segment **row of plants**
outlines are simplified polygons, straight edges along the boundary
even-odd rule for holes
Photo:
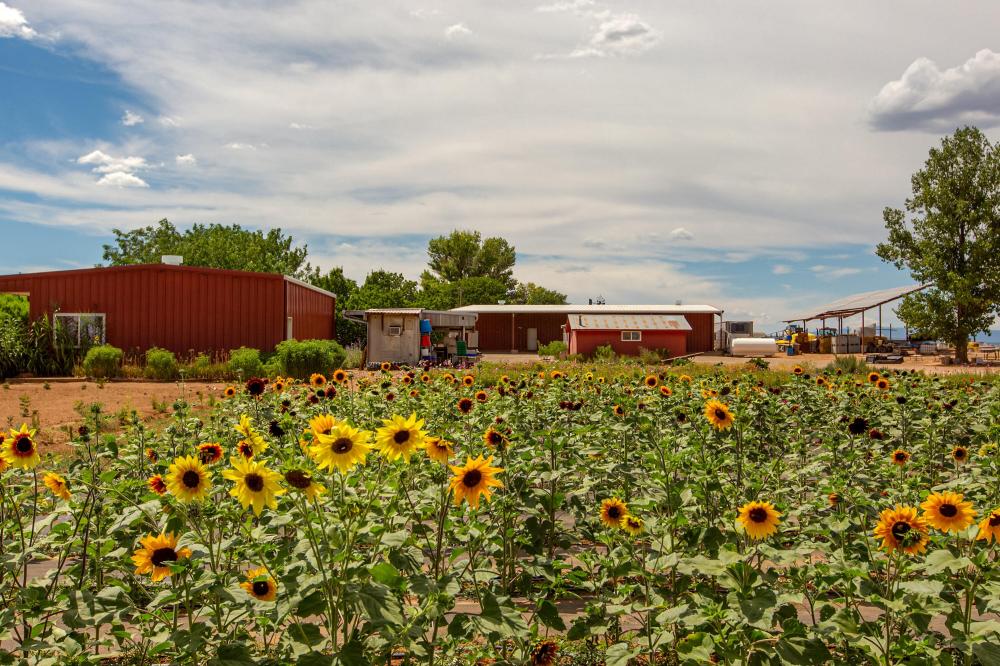
[[[798,368],[780,384],[766,383],[767,370],[730,373],[716,368],[644,369],[564,364],[493,375],[480,371],[462,376],[385,368],[380,373],[314,372],[307,381],[252,378],[199,405],[178,398],[168,425],[154,431],[135,419],[122,435],[109,435],[101,406],[93,406],[66,460],[45,455],[28,428],[15,429],[0,446],[5,464],[0,491],[0,642],[26,663],[85,663],[101,651],[129,664],[602,664],[995,664],[1000,658],[1000,573],[997,562],[1000,533],[1000,396],[993,383],[967,377],[930,377],[903,371],[862,375]]]

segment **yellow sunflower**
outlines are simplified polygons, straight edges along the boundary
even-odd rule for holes
[[[964,501],[962,494],[947,491],[940,493],[931,493],[920,506],[924,510],[922,518],[931,526],[944,532],[959,532],[964,530],[972,524],[977,513],[972,507],[971,502]]]
[[[322,435],[329,435],[335,427],[344,423],[344,422],[329,414],[322,414],[314,417],[310,419],[309,424],[312,433],[317,436]]]
[[[147,484],[150,489],[151,490],[158,495],[165,495],[168,489],[161,475],[158,474],[151,477],[147,480]]]
[[[239,500],[244,509],[251,505],[255,514],[259,516],[265,506],[275,510],[277,506],[276,496],[287,492],[277,484],[282,475],[272,470],[268,469],[264,463],[233,456],[230,460],[232,468],[222,472],[223,477],[235,483],[229,494]]]
[[[348,380],[349,376],[345,370],[341,369],[338,369],[334,371],[332,378],[335,382],[339,384],[343,384]]]
[[[135,574],[140,575],[148,573],[152,573],[152,582],[157,582],[171,575],[170,563],[189,558],[193,552],[187,548],[177,548],[178,538],[174,533],[166,533],[162,532],[158,535],[146,535],[140,541],[142,547],[134,552],[132,560],[136,567]]]
[[[483,390],[479,390],[474,394],[475,400],[481,403],[485,403],[488,398],[488,394]]]
[[[485,431],[482,437],[485,444],[494,449],[503,449],[508,443],[508,438],[502,433],[491,427]]]
[[[876,372],[870,372],[867,377],[868,381],[873,384],[877,382],[881,379],[881,375]]]
[[[0,456],[11,466],[26,470],[34,469],[40,462],[40,457],[35,439],[36,430],[29,430],[26,424],[22,424],[19,430],[10,429],[10,436],[3,441]]]
[[[924,552],[929,540],[927,523],[917,515],[917,508],[897,505],[894,509],[886,509],[881,512],[879,521],[874,531],[875,537],[882,539],[882,548],[891,553],[898,549],[910,555]]]
[[[247,580],[239,584],[245,591],[259,601],[272,602],[276,597],[277,585],[275,581],[268,573],[266,568],[262,567],[248,570],[246,576]]]
[[[692,377],[686,374],[683,374],[679,376],[679,381],[686,383],[688,383],[692,382]]]
[[[797,365],[793,367],[792,371],[794,375],[801,375],[804,373],[804,369],[801,366]]]
[[[235,430],[244,436],[244,440],[248,442],[252,446],[254,455],[258,456],[268,449],[268,444],[260,434],[255,431],[248,415],[241,415],[237,426],[235,426]]]
[[[711,400],[706,403],[704,410],[704,414],[707,420],[719,431],[730,429],[734,423],[734,418],[727,405],[719,400]]]
[[[554,370],[550,373],[550,377],[554,380],[562,379],[566,376],[565,375],[564,373],[558,370]]]
[[[960,445],[958,445],[953,448],[952,453],[952,457],[955,462],[960,464],[968,461],[969,456],[969,452],[967,448]]]
[[[474,403],[471,398],[465,397],[461,397],[456,404],[456,407],[460,413],[468,415],[473,409]]]
[[[197,448],[199,457],[204,464],[211,464],[217,462],[223,457],[223,449],[218,443],[210,442],[201,443]]]
[[[889,381],[884,378],[880,378],[875,384],[877,388],[884,391],[889,389],[891,385]]]
[[[619,527],[626,532],[633,536],[636,536],[642,533],[644,528],[644,521],[638,517],[630,514],[626,514],[620,519]]]
[[[312,476],[308,471],[300,469],[295,469],[285,472],[284,477],[285,481],[294,489],[305,494],[308,500],[313,501],[317,496],[326,492],[326,487],[315,481]]]
[[[169,492],[184,502],[188,502],[206,499],[211,485],[212,474],[197,457],[193,456],[178,457],[169,467],[166,482]]]
[[[227,398],[233,398],[236,394],[236,389],[232,386],[228,386],[224,391],[224,396]]]
[[[741,524],[750,538],[754,540],[759,540],[769,537],[777,531],[781,514],[770,502],[750,501],[742,506],[738,511],[737,521]]]
[[[891,457],[893,464],[900,466],[905,465],[908,461],[910,457],[909,453],[901,449],[895,449],[892,454]]]
[[[471,386],[475,383],[475,379],[473,375],[467,374],[462,377],[462,383],[466,386]]]
[[[425,420],[418,419],[414,412],[406,419],[396,414],[389,419],[383,420],[383,426],[377,430],[375,437],[375,445],[391,462],[400,458],[404,458],[408,461],[415,449],[423,445],[426,434],[422,429]]]
[[[645,386],[649,388],[656,388],[659,383],[659,378],[655,375],[649,375],[645,377],[644,382]]]
[[[309,454],[320,469],[326,469],[331,471],[336,467],[342,474],[346,474],[353,466],[364,463],[367,455],[371,448],[371,433],[353,428],[344,421],[337,425],[327,434],[318,434],[309,448]]]
[[[1000,508],[996,508],[978,524],[978,532],[975,540],[985,540],[989,545],[994,539],[1000,543]]]
[[[383,372],[388,372],[392,369],[392,364],[386,361],[385,361],[380,364],[380,370]]]
[[[666,397],[670,397],[672,394],[672,390],[669,386],[663,385],[659,388],[661,396]]]
[[[430,459],[439,463],[446,464],[454,453],[453,446],[451,443],[439,437],[433,436],[429,436],[425,438],[424,447],[425,451]]]
[[[626,503],[616,497],[603,499],[601,506],[600,515],[601,520],[606,526],[614,528],[620,527],[621,519],[628,514],[628,509]]]
[[[492,467],[493,457],[485,459],[482,455],[475,459],[470,456],[464,466],[449,466],[454,475],[450,481],[449,488],[453,492],[455,505],[460,505],[463,500],[468,502],[474,508],[478,508],[481,496],[490,501],[493,487],[503,488],[503,483],[494,477],[504,469]]]
[[[322,387],[326,385],[327,379],[323,374],[319,373],[311,373],[309,380],[310,385],[316,388]]]
[[[624,417],[625,411],[623,407],[619,404],[615,404],[612,409],[613,414],[618,417]]]
[[[55,495],[67,501],[71,500],[71,495],[65,478],[59,474],[54,472],[49,472],[44,475],[43,480],[45,486]]]

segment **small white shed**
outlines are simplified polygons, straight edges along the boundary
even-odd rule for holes
[[[443,338],[449,353],[455,353],[454,347],[458,339],[468,343],[474,334],[477,317],[476,313],[459,313],[451,311],[439,311],[416,308],[381,308],[362,311],[346,311],[344,317],[367,324],[367,363],[387,363],[415,365],[421,360],[421,342],[420,320],[430,320],[433,337]]]

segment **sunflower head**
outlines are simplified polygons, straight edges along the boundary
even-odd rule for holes
[[[910,454],[904,450],[900,449],[895,449],[891,455],[892,462],[896,465],[901,466],[905,465],[908,461],[910,457]]]
[[[233,398],[236,394],[236,389],[232,386],[228,386],[224,391],[224,397],[229,398]]]
[[[425,451],[430,459],[436,462],[446,464],[454,452],[453,445],[448,441],[436,436],[429,436],[425,438],[424,447]]]
[[[220,461],[223,455],[223,449],[218,443],[212,442],[206,442],[198,445],[198,455],[200,460],[206,464],[210,464]]]
[[[19,430],[10,430],[9,437],[5,438],[0,446],[0,454],[9,466],[15,467],[26,470],[34,469],[41,461],[36,442],[34,438],[36,430],[29,430],[26,424],[22,424]]]
[[[770,502],[750,501],[739,508],[737,519],[751,539],[756,540],[767,538],[776,532],[779,524],[781,515]]]
[[[943,492],[941,493],[932,493],[920,506],[924,510],[922,518],[931,526],[944,532],[960,532],[966,529],[973,523],[976,513],[970,502],[965,501],[962,494],[951,492]]]
[[[310,501],[314,499],[318,496],[326,492],[326,488],[322,484],[318,483],[308,471],[301,469],[293,469],[284,473],[284,479],[287,484],[296,491],[304,493]]]
[[[507,437],[502,433],[491,427],[484,432],[483,436],[483,440],[486,445],[494,449],[503,450],[508,443]]]
[[[801,375],[804,373],[804,369],[801,366],[798,365],[794,366],[792,371],[794,375]]]
[[[481,455],[477,458],[468,457],[465,466],[450,466],[453,476],[449,483],[449,489],[453,494],[454,502],[457,506],[466,500],[474,509],[479,506],[480,498],[484,498],[489,501],[494,487],[503,487],[502,482],[495,478],[496,474],[503,472],[502,468],[492,467],[493,457],[485,458]]]
[[[467,386],[471,386],[475,383],[475,379],[473,375],[467,374],[462,377],[462,381],[463,385]]]
[[[135,571],[136,575],[150,574],[154,583],[170,576],[172,572],[170,566],[172,564],[191,557],[192,551],[187,548],[178,548],[178,537],[173,533],[166,533],[162,532],[158,535],[147,535],[140,540],[141,547],[133,553],[132,560],[136,567]]]
[[[259,377],[252,377],[246,382],[245,387],[248,394],[254,397],[259,397],[265,392],[266,388],[267,380]]]
[[[387,373],[391,371],[392,365],[391,363],[387,361],[383,361],[380,365],[380,370],[383,372]]]
[[[625,411],[623,407],[619,404],[615,404],[612,409],[613,414],[619,418],[624,417]]]
[[[272,602],[276,599],[277,585],[275,580],[271,577],[266,568],[261,567],[247,571],[245,581],[240,583],[240,586],[250,595],[259,601]]]
[[[319,373],[311,373],[309,380],[310,385],[315,388],[319,388],[325,386],[327,382],[326,378],[323,374]]]
[[[456,402],[456,407],[460,413],[467,415],[472,411],[474,404],[473,400],[467,397],[462,397]]]
[[[169,492],[183,502],[190,502],[205,499],[211,486],[211,480],[212,474],[197,457],[193,456],[178,457],[169,467],[166,482]]]
[[[964,463],[968,461],[969,456],[969,452],[967,448],[961,445],[958,445],[953,448],[952,452],[952,456],[953,460],[957,463]]]
[[[425,420],[418,419],[414,412],[407,419],[395,414],[389,419],[383,420],[383,427],[379,428],[375,436],[375,444],[383,454],[392,461],[402,458],[408,460],[416,448],[423,446],[426,434],[422,429]]]
[[[147,484],[151,491],[161,496],[167,493],[168,489],[166,484],[161,475],[158,474],[151,477],[147,480]]]
[[[484,403],[488,400],[488,394],[483,390],[478,390],[474,395],[477,402]]]
[[[876,538],[882,539],[882,548],[891,553],[896,550],[912,555],[925,551],[929,540],[927,524],[917,515],[917,508],[897,505],[894,509],[886,509],[881,512],[879,521],[874,531]]]
[[[345,383],[348,379],[348,373],[342,369],[338,369],[333,372],[332,378],[336,383],[341,384]]]
[[[706,418],[716,430],[721,431],[730,429],[734,423],[734,417],[726,404],[718,400],[709,400],[705,405],[704,414]]]
[[[341,422],[328,433],[317,435],[308,450],[310,456],[321,469],[327,469],[332,471],[335,467],[343,474],[358,464],[363,464],[371,448],[371,433],[353,428],[345,422]]]
[[[158,460],[158,454],[154,449],[150,448],[146,448],[145,455],[148,461],[155,464]]]
[[[978,525],[979,529],[975,540],[984,540],[990,543],[995,539],[998,542],[1000,542],[1000,508],[997,508],[988,514]]]
[[[884,378],[880,378],[875,384],[878,389],[885,391],[889,389],[891,385],[889,381]]]
[[[655,375],[650,374],[646,376],[644,380],[644,385],[649,388],[656,388],[659,383],[659,378]]]
[[[668,385],[663,385],[659,388],[661,396],[666,397],[670,397],[672,394],[672,390]]]
[[[867,378],[870,383],[874,384],[881,379],[881,375],[877,372],[872,371],[868,374]]]
[[[55,495],[67,501],[71,500],[71,494],[69,490],[68,484],[65,478],[59,474],[54,472],[49,472],[44,475],[43,480],[44,485]]]
[[[553,666],[556,662],[559,650],[557,643],[551,640],[544,640],[534,647],[530,656],[530,662],[531,666]]]
[[[624,531],[633,536],[636,536],[642,533],[644,529],[644,521],[638,517],[630,514],[626,514],[621,519],[618,526]]]
[[[831,507],[837,507],[841,503],[842,499],[840,494],[836,492],[832,492],[828,494],[828,502]]]
[[[222,476],[235,484],[228,494],[238,499],[243,508],[252,507],[258,517],[265,506],[272,509],[277,508],[276,497],[286,492],[278,483],[282,475],[270,469],[262,462],[235,456],[230,459],[233,468],[223,471]]]
[[[616,497],[603,499],[600,510],[600,520],[607,526],[613,528],[620,527],[621,519],[628,514],[627,504]]]

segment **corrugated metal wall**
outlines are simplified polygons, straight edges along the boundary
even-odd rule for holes
[[[305,286],[289,281],[285,281],[286,316],[292,318],[292,334],[295,339],[333,339],[335,335],[335,298]]]
[[[685,317],[692,328],[687,344],[687,353],[710,352],[714,350],[715,315],[708,313],[706,314],[686,314]]]
[[[592,354],[597,347],[604,345],[610,345],[618,355],[638,355],[640,347],[649,350],[669,350],[669,357],[684,356],[687,352],[686,340],[690,332],[676,331],[642,331],[642,340],[635,342],[621,341],[621,331],[572,331],[569,352],[587,355]]]
[[[62,312],[102,313],[106,314],[106,338],[109,343],[130,351],[159,346],[178,353],[224,350],[246,346],[268,351],[285,338],[285,279],[280,275],[160,265],[142,265],[0,277],[0,291],[29,292],[31,318],[58,310]],[[333,330],[333,307],[328,307],[329,328],[319,330],[318,299],[302,297],[299,307],[307,331]],[[330,303],[333,299],[299,286]]]

